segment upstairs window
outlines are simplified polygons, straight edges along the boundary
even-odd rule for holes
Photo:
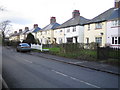
[[[90,24],[88,24],[88,30],[90,30]]]
[[[102,23],[96,23],[95,26],[96,29],[102,29]]]
[[[45,31],[45,34],[47,34],[47,31]]]
[[[76,27],[73,27],[73,32],[76,32]]]
[[[120,20],[118,20],[118,26],[120,26]]]
[[[62,30],[59,31],[62,32]]]
[[[42,32],[39,34],[42,35]]]
[[[112,22],[112,27],[120,26],[120,20],[115,20],[113,21]]]
[[[57,33],[57,31],[54,32]]]
[[[70,31],[70,29],[67,29],[67,33],[71,32]]]

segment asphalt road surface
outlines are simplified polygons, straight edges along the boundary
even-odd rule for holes
[[[23,53],[17,52],[13,49],[3,48],[2,53],[2,75],[4,79],[9,87],[10,88],[118,88],[118,76],[116,75],[111,74],[103,72],[92,70],[85,68],[68,64],[47,59],[35,56],[28,53]]]

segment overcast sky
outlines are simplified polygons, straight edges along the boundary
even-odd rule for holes
[[[13,26],[14,30],[23,29],[24,29],[25,26],[29,26],[27,27],[32,28],[33,26],[33,24],[38,24],[41,29],[50,23],[50,17],[54,16],[59,24],[61,24],[72,17],[72,11],[75,10],[75,9],[80,11],[80,15],[88,19],[91,19],[107,10],[110,8],[114,7],[114,0],[0,0],[0,6],[2,6],[7,10],[3,12],[0,12],[0,20],[10,20],[13,24]]]

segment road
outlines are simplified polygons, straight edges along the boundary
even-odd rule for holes
[[[6,82],[10,88],[118,88],[118,76],[116,75],[111,74],[103,72],[92,70],[85,68],[72,65],[47,59],[40,57],[35,56],[28,53],[23,53],[17,52],[13,49],[3,48],[2,53],[2,68],[2,75]]]

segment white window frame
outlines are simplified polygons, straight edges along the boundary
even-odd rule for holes
[[[71,32],[70,31],[70,29],[67,29],[67,33]]]
[[[101,45],[102,45],[102,37],[95,37],[95,42]]]
[[[95,26],[96,29],[102,29],[102,23],[100,22],[101,23],[96,23]]]
[[[88,24],[88,30],[90,30],[90,24]]]
[[[76,32],[76,27],[73,27],[73,32]]]
[[[113,20],[112,23],[112,27],[115,27],[120,26],[120,20]]]

